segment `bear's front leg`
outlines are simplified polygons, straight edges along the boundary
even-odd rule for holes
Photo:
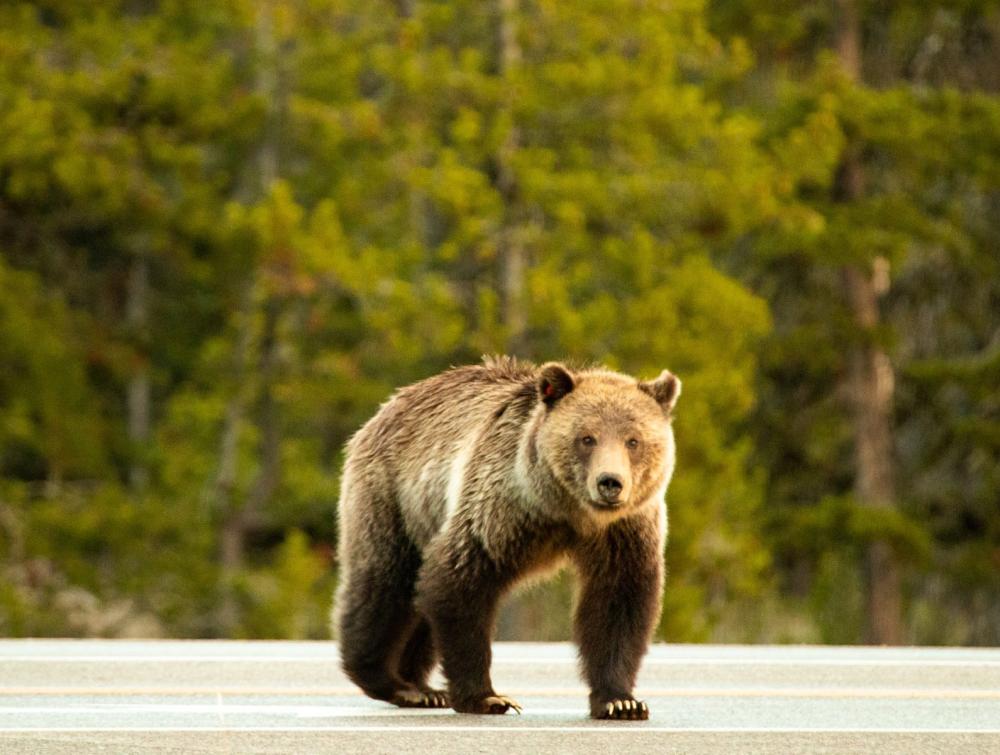
[[[649,716],[649,706],[633,697],[633,689],[641,661],[648,649],[649,641],[660,613],[663,581],[662,540],[657,524],[652,518],[638,517],[618,521],[580,547],[574,555],[583,584],[575,618],[575,632],[585,677],[590,687],[590,716],[599,719],[646,720]]]
[[[500,597],[514,577],[498,567],[473,537],[446,534],[428,549],[417,583],[415,603],[418,609],[430,622],[441,659],[452,707],[458,712],[486,714],[504,714],[511,708],[520,713],[522,708],[515,700],[494,691],[490,676],[491,654],[491,638]]]

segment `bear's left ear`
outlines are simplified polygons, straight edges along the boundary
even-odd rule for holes
[[[551,362],[541,366],[537,386],[540,398],[547,406],[551,407],[560,399],[572,391],[575,386],[575,381],[567,369],[561,363]]]
[[[663,370],[657,379],[650,381],[643,381],[639,383],[639,388],[654,398],[661,406],[665,414],[669,415],[676,403],[681,391],[681,381],[668,370]]]

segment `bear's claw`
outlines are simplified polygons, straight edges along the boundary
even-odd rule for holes
[[[630,698],[618,699],[607,702],[599,713],[596,718],[607,720],[648,720],[649,716],[649,710],[648,706],[644,701],[640,701]]]
[[[515,710],[519,715],[523,712],[521,706],[514,700],[504,695],[493,695],[485,698],[479,702],[479,706],[482,712],[488,714],[504,714],[510,709]]]
[[[445,708],[450,707],[450,701],[446,692],[432,689],[420,690],[413,688],[409,689],[403,689],[396,692],[391,702],[400,707],[435,708]]]

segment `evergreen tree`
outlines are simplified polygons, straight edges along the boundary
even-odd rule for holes
[[[792,158],[806,167],[795,180],[788,213],[805,221],[791,234],[787,228],[763,229],[730,259],[771,302],[776,325],[767,354],[756,423],[758,458],[769,471],[768,497],[774,504],[772,535],[787,587],[794,594],[807,593],[825,641],[941,642],[942,622],[962,641],[995,642],[973,611],[949,605],[948,615],[965,614],[964,622],[939,620],[942,589],[972,605],[996,589],[983,582],[968,586],[948,564],[966,536],[981,543],[988,530],[979,526],[956,538],[928,502],[949,517],[980,505],[948,492],[967,472],[944,450],[960,438],[957,428],[972,416],[990,422],[992,408],[967,394],[969,408],[949,414],[942,404],[949,378],[929,379],[943,364],[990,356],[997,311],[979,299],[993,289],[985,277],[970,289],[961,282],[974,270],[993,269],[996,245],[982,234],[985,227],[995,228],[996,213],[983,212],[996,187],[997,128],[995,3],[809,3],[805,4],[714,2],[711,15],[721,34],[744,33],[758,57],[757,72],[729,91],[730,98],[771,125],[765,143],[780,163]],[[961,347],[953,340],[955,318],[971,326]],[[989,456],[996,451],[979,435],[974,453]],[[923,441],[932,426],[940,459]]]

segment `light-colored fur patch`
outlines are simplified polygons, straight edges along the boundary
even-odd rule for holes
[[[475,434],[466,435],[460,444],[458,454],[452,459],[446,491],[446,504],[445,521],[449,520],[458,509],[460,502],[468,465],[473,453],[475,445]]]

